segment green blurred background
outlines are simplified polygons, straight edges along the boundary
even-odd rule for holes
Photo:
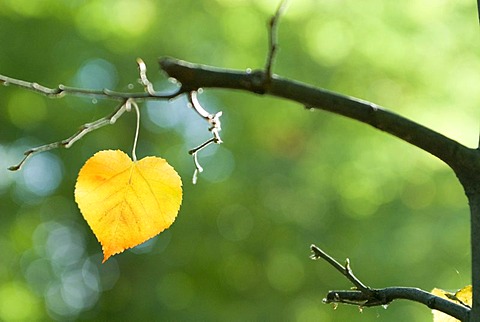
[[[233,91],[207,90],[198,98],[210,112],[223,110],[223,145],[203,150],[199,158],[205,169],[196,186],[190,183],[194,168],[188,150],[209,138],[208,125],[187,108],[185,97],[168,102],[143,102],[138,156],[154,155],[167,158],[184,179],[184,201],[177,220],[171,228],[145,244],[102,263],[101,248],[74,203],[73,191],[77,173],[87,159],[102,148],[131,151],[135,122],[134,113],[127,114],[115,124],[91,133],[69,149],[54,150],[33,156],[20,172],[9,173],[5,168],[18,162],[27,148],[68,138],[80,125],[110,114],[116,102],[74,97],[52,100],[15,87],[0,87],[0,321],[72,320],[151,321],[429,321],[432,315],[426,307],[405,301],[362,311],[352,305],[334,308],[321,303],[328,290],[350,288],[348,281],[324,262],[309,260],[309,245],[315,243],[340,260],[350,257],[355,274],[371,287],[415,286],[428,290],[433,288],[456,289],[470,283],[468,207],[461,188],[451,171],[437,159],[397,139],[353,121],[277,99]],[[277,74],[375,102],[431,127],[471,147],[477,146],[480,97],[480,42],[475,0],[417,0],[397,1],[375,0],[292,0],[279,26],[280,51],[274,67]],[[156,89],[173,89],[159,69],[156,58],[167,55],[195,62],[240,69],[263,67],[267,47],[266,22],[277,7],[278,0],[91,0],[0,0],[0,73],[54,87],[61,83],[77,87],[140,91],[135,58],[144,58]]]

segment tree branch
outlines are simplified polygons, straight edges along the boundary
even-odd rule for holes
[[[159,62],[162,69],[170,76],[178,80],[181,84],[181,91],[190,91],[200,88],[219,88],[240,90],[283,98],[299,103],[306,107],[320,109],[348,117],[372,126],[397,137],[437,157],[451,167],[459,179],[469,200],[471,215],[471,241],[473,298],[472,313],[469,322],[480,322],[480,153],[480,149],[471,149],[433,130],[372,103],[363,100],[329,91],[296,81],[283,78],[274,74],[267,83],[264,71],[243,71],[222,69],[215,67],[195,64],[172,58],[164,57]]]
[[[228,70],[215,67],[196,64],[168,57],[164,57],[159,60],[160,66],[169,76],[178,80],[182,86],[180,91],[187,92],[203,88],[219,88],[240,90],[283,98],[299,103],[306,107],[324,110],[351,118],[393,135],[437,157],[451,167],[459,179],[469,200],[471,215],[471,241],[473,300],[471,322],[480,322],[480,149],[471,149],[435,131],[375,104],[356,98],[336,93],[296,81],[287,79],[271,74],[271,66],[276,49],[275,38],[275,25],[279,15],[280,8],[270,22],[269,53],[265,70],[247,71]],[[480,0],[477,0],[478,9],[480,18]]]
[[[125,100],[115,109],[113,113],[108,116],[104,117],[93,122],[82,125],[78,131],[68,138],[60,141],[32,148],[24,152],[24,158],[16,165],[9,167],[8,170],[12,171],[16,171],[20,169],[27,160],[28,158],[37,153],[43,152],[54,149],[62,147],[67,148],[71,147],[75,142],[79,140],[85,135],[93,131],[109,124],[113,124],[122,116],[124,112],[129,111],[132,103],[130,100]]]
[[[477,159],[476,152],[441,134],[401,116],[373,103],[356,98],[336,93],[293,80],[286,79],[274,74],[267,87],[265,83],[265,72],[257,70],[252,72],[226,69],[196,64],[168,57],[162,57],[159,61],[161,67],[169,76],[178,80],[182,84],[181,91],[185,92],[195,90],[199,88],[217,88],[241,90],[261,94],[265,94],[297,102],[306,107],[319,109],[342,115],[359,121],[391,134],[428,152],[442,160],[456,170],[460,163],[473,162],[472,158]]]
[[[407,287],[390,287],[378,289],[374,289],[364,285],[353,273],[348,260],[344,266],[315,245],[311,245],[311,249],[313,253],[312,259],[323,259],[353,283],[358,290],[353,290],[329,291],[323,303],[330,303],[339,304],[337,303],[356,305],[362,307],[383,306],[388,305],[393,301],[399,299],[404,299],[421,303],[432,309],[443,312],[462,321],[468,321],[470,310],[467,306],[458,304],[417,288]]]
[[[113,124],[126,111],[130,111],[133,105],[137,113],[137,127],[132,154],[133,159],[136,160],[135,150],[138,136],[139,123],[139,112],[136,100],[163,99],[171,99],[185,92],[182,88],[171,94],[160,93],[155,91],[152,83],[147,76],[147,69],[146,65],[142,59],[137,58],[137,63],[140,77],[139,82],[144,88],[145,93],[138,93],[118,92],[106,89],[101,90],[83,89],[60,85],[56,88],[49,88],[37,83],[24,81],[0,75],[0,82],[6,85],[13,85],[21,88],[30,90],[51,98],[62,98],[67,94],[117,100],[121,100],[121,103],[111,115],[102,118],[94,122],[82,125],[78,131],[69,138],[55,142],[32,148],[24,152],[24,158],[16,165],[7,168],[12,171],[16,171],[20,169],[27,160],[34,154],[62,147],[68,148],[88,133],[109,124]],[[211,144],[221,144],[222,140],[220,136],[222,111],[211,114],[202,107],[197,97],[197,91],[192,91],[188,94],[189,106],[193,108],[197,114],[208,122],[210,126],[208,129],[212,134],[212,138],[189,151],[193,158],[195,167],[195,171],[193,177],[193,183],[196,184],[198,173],[204,171],[198,160],[198,152]]]
[[[30,90],[51,98],[61,98],[68,94],[82,96],[88,96],[102,99],[110,99],[122,101],[129,99],[170,99],[177,96],[178,92],[167,94],[151,91],[132,93],[119,92],[108,89],[97,90],[91,89],[85,89],[66,86],[61,84],[54,88],[50,88],[39,84],[35,82],[29,82],[9,77],[4,75],[0,75],[0,83],[6,86],[14,86]]]
[[[480,0],[477,0],[477,12],[479,20],[480,23]]]
[[[128,93],[118,92],[107,89],[99,90],[83,89],[61,85],[56,88],[49,88],[37,83],[28,82],[0,75],[0,84],[16,86],[34,91],[51,98],[59,98],[68,94],[120,100],[121,104],[111,115],[82,126],[79,131],[67,139],[27,150],[24,159],[9,170],[18,170],[30,156],[36,153],[60,147],[68,147],[86,134],[105,125],[114,123],[136,100],[157,99],[171,99],[183,93],[190,93],[189,101],[199,115],[206,119],[211,125],[212,138],[190,151],[193,156],[196,169],[193,179],[201,169],[196,153],[211,143],[222,143],[219,134],[221,112],[211,115],[200,106],[196,97],[196,91],[201,88],[218,88],[242,90],[259,94],[265,94],[294,101],[308,108],[320,109],[341,115],[370,125],[397,137],[430,153],[443,161],[453,169],[463,185],[470,202],[471,215],[473,291],[473,303],[472,310],[464,306],[456,304],[416,288],[396,287],[373,289],[365,285],[353,274],[348,259],[344,266],[312,244],[314,259],[323,258],[351,281],[358,290],[352,291],[331,291],[324,301],[328,303],[345,303],[366,306],[387,305],[395,299],[407,299],[419,302],[433,309],[439,310],[463,321],[480,322],[480,273],[480,217],[480,150],[469,148],[439,133],[370,102],[326,90],[293,80],[286,79],[272,73],[272,67],[278,47],[276,36],[278,21],[284,9],[287,0],[283,0],[269,23],[269,48],[264,70],[235,71],[191,63],[172,58],[166,57],[160,59],[160,66],[167,74],[180,82],[181,86],[175,93],[167,94],[155,92],[152,84],[147,77],[145,64],[141,59],[137,59],[140,75],[140,82],[144,88],[144,93]],[[477,0],[478,10],[480,20],[480,0]]]
[[[472,273],[472,299],[473,297],[472,306],[472,318],[470,322],[480,322],[480,183],[479,172],[469,174],[471,175],[467,182],[472,182],[472,185],[464,183],[469,201],[470,213],[471,255],[472,259],[471,265]],[[469,188],[473,188],[470,191]]]
[[[16,165],[7,168],[12,171],[16,171],[20,169],[27,160],[34,154],[62,147],[68,148],[87,134],[106,125],[113,124],[122,116],[125,111],[129,112],[133,105],[137,113],[137,126],[132,157],[136,159],[135,153],[136,143],[138,135],[138,127],[139,115],[138,106],[135,100],[154,99],[170,99],[175,97],[181,93],[180,91],[170,94],[165,94],[157,92],[153,89],[153,84],[148,80],[146,72],[147,72],[146,66],[142,59],[138,58],[137,61],[140,77],[139,81],[144,86],[145,93],[132,93],[118,92],[107,89],[99,90],[74,88],[60,85],[56,88],[49,88],[34,82],[29,82],[1,75],[0,76],[0,82],[5,86],[11,85],[30,90],[51,98],[61,98],[68,94],[75,95],[120,100],[121,104],[117,107],[111,115],[102,118],[96,121],[82,125],[78,131],[68,138],[63,140],[32,148],[24,152],[24,158]]]

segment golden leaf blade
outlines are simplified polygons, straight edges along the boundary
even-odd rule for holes
[[[133,162],[128,155],[121,151],[106,150],[98,152],[86,162],[79,173],[75,189],[75,199],[82,214],[102,246],[104,257],[103,263],[111,256],[138,245],[155,236],[169,227],[174,221],[179,210],[182,199],[182,184],[179,175],[164,159],[156,157],[149,157]]]
[[[468,285],[454,293],[451,293],[438,288],[434,288],[431,293],[435,295],[460,304],[471,306],[472,304],[472,286]],[[433,321],[436,322],[460,322],[460,321],[442,312],[436,310],[432,310],[433,316],[434,317]]]

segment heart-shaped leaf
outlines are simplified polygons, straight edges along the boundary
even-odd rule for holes
[[[155,236],[169,227],[174,221],[179,210],[182,199],[182,184],[181,179],[177,173],[164,159],[156,157],[147,157],[138,161],[132,161],[128,155],[121,151],[106,150],[98,152],[86,162],[79,173],[75,189],[75,199],[82,214],[102,246],[104,257],[103,263],[112,255],[120,253],[126,249],[136,246]]]

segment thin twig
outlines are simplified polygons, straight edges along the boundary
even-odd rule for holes
[[[189,152],[192,156],[194,161],[195,169],[192,180],[193,184],[197,183],[198,174],[204,171],[200,164],[198,160],[198,152],[199,152],[212,143],[219,144],[223,142],[220,136],[221,126],[220,118],[222,114],[221,111],[214,114],[211,114],[203,108],[198,100],[196,91],[193,91],[188,94],[188,99],[191,106],[196,112],[200,116],[204,119],[210,124],[209,131],[212,132],[213,137],[196,147],[190,150]]]
[[[283,13],[286,7],[287,0],[282,0],[279,5],[275,13],[271,18],[268,24],[268,42],[269,40],[268,53],[267,58],[265,66],[265,72],[267,80],[271,78],[272,74],[272,67],[275,56],[278,49],[277,36],[278,22],[280,17]]]
[[[350,266],[350,261],[347,257],[346,261],[345,266],[342,265],[332,257],[326,253],[321,249],[314,245],[311,245],[311,249],[313,253],[310,257],[315,260],[321,258],[328,262],[332,266],[345,276],[357,289],[363,292],[368,293],[373,292],[370,288],[362,283],[353,273]]]
[[[135,154],[138,137],[140,113],[136,100],[153,99],[170,99],[175,97],[182,93],[181,88],[172,94],[162,94],[157,92],[153,89],[153,85],[148,79],[146,74],[147,70],[145,63],[139,57],[137,60],[140,76],[140,81],[145,89],[145,93],[130,93],[113,91],[108,89],[98,90],[76,88],[60,85],[56,88],[50,88],[34,82],[29,82],[1,75],[0,76],[0,82],[5,86],[11,85],[30,90],[51,98],[63,98],[66,94],[118,100],[122,102],[111,115],[102,118],[94,122],[82,125],[78,131],[70,137],[64,140],[32,148],[24,152],[24,158],[16,165],[7,168],[12,171],[16,171],[20,169],[30,156],[34,154],[62,147],[68,148],[88,133],[106,125],[112,124],[126,111],[130,111],[133,104],[137,114],[137,125],[132,153],[132,158],[136,160]]]
[[[107,116],[97,120],[91,123],[87,123],[81,126],[79,130],[71,136],[69,138],[56,142],[36,147],[28,150],[24,152],[24,158],[16,165],[9,167],[8,170],[13,171],[19,170],[26,161],[30,157],[34,154],[62,147],[66,148],[70,148],[73,144],[84,136],[88,133],[110,124],[114,124],[123,114],[127,109],[127,102],[132,102],[129,100],[123,102],[115,109],[113,113]]]
[[[215,143],[215,138],[210,138],[210,139],[204,142],[198,146],[188,151],[189,154],[194,155],[201,150],[205,148],[212,143]],[[202,172],[201,170],[200,172]]]
[[[157,94],[154,89],[152,84],[149,80],[147,76],[147,70],[146,65],[142,59],[141,58],[137,58],[137,62],[139,70],[140,76],[140,81],[141,83],[144,87],[146,92],[151,96],[156,96]]]
[[[198,100],[197,93],[198,95],[197,91],[191,91],[188,97],[189,98],[189,102],[191,105],[191,106],[195,111],[200,116],[208,121],[211,114],[203,108]]]
[[[150,92],[135,93],[121,92],[115,91],[108,89],[97,90],[91,89],[85,89],[66,86],[61,84],[56,87],[58,88],[50,88],[34,82],[29,82],[9,77],[4,75],[0,75],[0,82],[5,86],[14,86],[30,90],[51,98],[61,98],[68,94],[70,95],[85,96],[98,98],[118,100],[123,101],[130,98],[135,99],[171,99],[182,93],[179,89],[175,93],[167,94],[162,94],[154,91]]]

